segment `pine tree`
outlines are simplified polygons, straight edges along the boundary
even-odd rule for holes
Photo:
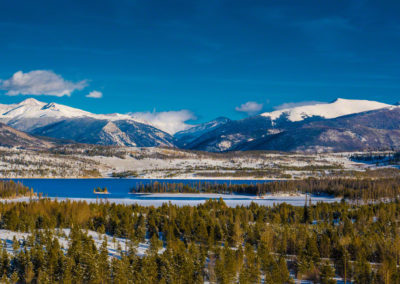
[[[236,246],[241,245],[243,241],[243,232],[241,228],[240,219],[237,217],[236,217],[233,225],[232,236],[233,245]]]
[[[368,261],[367,261],[364,257],[356,262],[354,279],[355,283],[360,283],[358,284],[364,283],[366,284],[373,283],[373,277],[370,265]]]
[[[18,272],[16,271],[14,271],[11,276],[10,279],[12,284],[13,283],[17,283],[19,279]]]
[[[1,279],[0,278],[0,283],[5,283],[6,284],[10,283],[10,280],[5,273],[4,273]]]
[[[24,279],[26,283],[31,283],[33,280],[35,276],[35,273],[33,269],[33,265],[30,261],[26,267],[25,266]]]
[[[277,269],[274,269],[273,272],[273,277],[274,283],[290,283],[290,276],[289,271],[287,267],[286,261],[284,257],[279,257],[279,259],[277,263]]]
[[[10,261],[9,256],[6,250],[6,243],[3,247],[2,252],[1,263],[1,267],[0,273],[1,271],[2,275],[8,275],[10,270]]]
[[[320,278],[321,284],[334,284],[337,282],[332,278],[335,276],[335,272],[333,267],[332,267],[328,261],[326,261],[322,263],[320,270]]]
[[[61,259],[62,267],[62,273],[61,277],[63,284],[69,284],[73,282],[72,271],[72,260],[71,258],[67,256],[63,256]]]
[[[157,253],[162,246],[162,241],[160,241],[156,233],[154,233],[150,240],[150,251],[154,253]]]
[[[102,244],[100,248],[100,254],[98,259],[99,275],[100,280],[101,278],[101,283],[108,283],[109,281],[110,270],[108,258],[107,239],[105,236]]]
[[[303,223],[310,223],[311,219],[309,208],[308,204],[307,203],[307,196],[306,194],[306,198],[303,210]]]

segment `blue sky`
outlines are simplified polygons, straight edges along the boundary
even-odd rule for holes
[[[353,99],[367,99],[393,103],[400,100],[400,1],[224,1],[220,0],[210,1],[27,1],[0,1],[0,102],[7,103],[20,101],[29,96],[29,92],[36,93],[35,98],[46,102],[54,101],[98,113],[186,110],[198,118],[193,122],[200,122],[223,116],[238,119],[258,112],[271,110],[284,103],[310,101],[331,101],[338,97]],[[40,85],[53,79],[57,81],[54,89]],[[11,77],[18,71],[22,71],[23,82]],[[28,73],[37,70],[50,70],[42,73]],[[94,91],[91,96],[102,98],[89,98],[85,96]]]

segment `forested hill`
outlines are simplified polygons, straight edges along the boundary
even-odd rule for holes
[[[285,204],[269,207],[253,204],[248,207],[229,208],[222,200],[210,201],[194,207],[165,204],[159,208],[150,207],[117,205],[108,203],[62,202],[44,200],[28,203],[0,203],[0,213],[2,234],[12,231],[28,232],[30,236],[20,243],[14,239],[11,250],[9,244],[0,247],[0,268],[1,282],[6,283],[202,283],[258,283],[263,279],[268,283],[293,283],[290,273],[297,279],[309,280],[318,283],[333,283],[333,277],[357,283],[396,283],[400,277],[400,251],[398,229],[400,206],[398,202],[358,206],[341,203],[330,204],[322,203],[311,206],[295,207]],[[107,240],[97,248],[92,238],[87,235],[86,229],[129,240],[124,247],[113,244],[115,255],[110,258],[107,252]],[[61,247],[59,239],[66,237],[57,232],[62,228],[72,228],[66,247]],[[143,255],[137,255],[138,243],[150,242],[149,250]]]

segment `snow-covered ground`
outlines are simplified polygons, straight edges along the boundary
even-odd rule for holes
[[[97,168],[100,166],[94,159],[88,159],[85,156],[59,155],[49,152],[28,150],[13,148],[0,147],[0,178],[8,178],[29,177],[33,178],[50,177],[88,177],[99,175]]]
[[[352,171],[362,171],[369,167],[374,169],[375,165],[355,162],[349,159],[353,153],[300,154],[278,153],[250,153],[242,152],[235,154],[217,154],[187,151],[169,148],[142,148],[128,147],[110,148],[110,153],[95,156],[86,154],[84,146],[80,149],[73,148],[69,149],[65,146],[68,154],[60,154],[56,152],[44,151],[37,151],[0,147],[0,178],[69,178],[110,177],[114,174],[121,174],[128,173],[126,177],[149,178],[190,179],[277,179],[304,178],[312,176],[317,177],[338,173],[345,174]],[[97,146],[91,146],[94,150]]]
[[[286,203],[295,206],[303,206],[305,203],[305,194],[292,195],[288,194],[277,195],[266,195],[261,198],[257,198],[253,196],[243,195],[206,194],[146,194],[143,198],[143,194],[140,199],[130,198],[111,198],[107,199],[91,198],[57,198],[58,201],[68,200],[85,201],[89,203],[108,202],[127,205],[132,204],[136,204],[144,206],[152,206],[159,207],[166,203],[170,203],[174,205],[181,206],[189,205],[190,206],[196,206],[205,202],[210,199],[217,199],[222,198],[227,206],[233,207],[240,206],[248,206],[254,203],[264,206],[272,206],[275,204]],[[311,203],[314,204],[318,202],[340,202],[340,198],[336,198],[327,196],[311,196]]]
[[[105,239],[107,239],[107,246],[108,252],[110,257],[118,257],[118,247],[121,247],[122,252],[126,252],[128,248],[128,243],[127,239],[123,238],[116,238],[105,234],[101,234],[90,230],[85,231],[85,233],[92,238],[97,248],[98,248],[99,250]],[[30,233],[10,231],[11,230],[0,229],[0,239],[2,243],[6,242],[6,249],[8,253],[13,253],[13,244],[14,236],[20,244],[30,236]],[[54,236],[57,237],[61,247],[66,251],[69,245],[69,241],[70,229],[56,229]],[[137,255],[141,256],[145,255],[150,246],[149,240],[147,238],[145,243],[140,243],[135,247]],[[158,252],[162,253],[165,249],[162,249]]]
[[[209,179],[244,179],[248,178],[265,179],[282,179],[289,175],[294,178],[302,178],[317,175],[328,172],[325,168],[330,167],[330,170],[342,170],[346,171],[359,170],[363,170],[367,167],[361,163],[357,163],[349,159],[351,153],[331,154],[281,154],[269,153],[261,154],[257,157],[242,155],[229,157],[222,155],[203,155],[185,151],[154,148],[148,148],[144,149],[130,149],[132,155],[128,155],[124,160],[117,157],[94,157],[95,161],[106,166],[100,170],[103,176],[110,176],[113,172],[116,173],[127,171],[132,171],[136,172],[138,177],[143,178]],[[157,158],[153,158],[157,154],[165,155],[163,159]],[[309,168],[314,166],[316,170],[313,173]],[[256,174],[258,172],[265,172],[262,176]]]

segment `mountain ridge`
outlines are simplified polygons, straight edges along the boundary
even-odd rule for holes
[[[7,105],[0,104],[0,121],[19,131],[23,131],[36,136],[91,144],[146,147],[161,146],[216,152],[239,150],[252,150],[323,151],[336,151],[355,150],[384,147],[400,147],[397,137],[400,126],[400,107],[374,101],[338,99],[330,103],[319,103],[311,105],[294,106],[290,108],[268,112],[238,120],[234,120],[224,117],[219,117],[211,121],[196,125],[186,130],[178,132],[172,135],[155,127],[148,123],[133,119],[129,114],[95,114],[79,109],[55,103],[44,103],[30,97],[19,103]]]
[[[32,98],[30,98],[16,104],[6,105],[0,105],[0,122],[4,123],[18,130],[40,136],[69,140],[81,143],[88,143],[106,145],[131,146],[166,146],[171,147],[174,145],[172,136],[156,128],[133,119],[131,116],[120,114],[95,114],[83,110],[52,102],[48,103],[41,102]],[[120,125],[124,127],[124,130],[119,129]]]
[[[313,116],[318,116],[327,119],[335,118],[341,116],[373,110],[379,109],[392,106],[391,105],[374,101],[362,100],[352,100],[339,98],[330,103],[320,103],[300,106],[296,106],[291,108],[286,108],[281,110],[277,110],[270,112],[262,113],[261,116],[270,117],[273,122],[278,119],[283,115],[286,115],[287,119],[293,122],[300,121]]]

